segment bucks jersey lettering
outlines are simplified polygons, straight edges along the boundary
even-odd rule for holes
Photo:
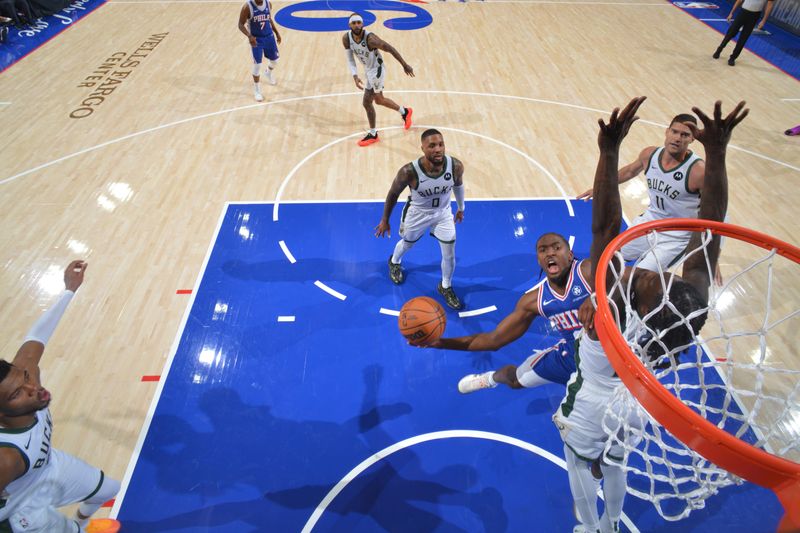
[[[367,71],[378,69],[378,68],[383,62],[382,56],[379,49],[375,49],[370,51],[367,44],[368,42],[368,37],[371,32],[363,30],[362,38],[360,42],[356,42],[353,37],[352,31],[348,31],[350,49],[353,53],[362,63]]]
[[[694,164],[701,159],[691,151],[685,160],[677,168],[667,171],[661,166],[661,157],[665,147],[659,147],[651,156],[645,173],[650,201],[649,211],[654,219],[671,218],[696,218],[699,208],[700,196],[699,192],[690,192],[688,181],[689,175]]]
[[[425,173],[420,165],[419,160],[413,161],[412,165],[418,179],[418,183],[416,189],[411,189],[410,202],[411,206],[423,210],[429,210],[450,209],[451,194],[454,178],[452,158],[446,155],[444,167],[440,175],[436,176],[431,176]]]
[[[35,413],[36,420],[32,426],[20,430],[0,428],[0,447],[7,447],[16,449],[22,456],[26,466],[26,471],[22,476],[8,484],[5,491],[7,495],[12,495],[23,490],[37,482],[50,462],[53,424],[49,409],[43,409]]]

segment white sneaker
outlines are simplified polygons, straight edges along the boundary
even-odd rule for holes
[[[274,86],[275,84],[276,86],[276,81],[273,74],[272,70],[268,69],[264,73],[266,77],[269,84]]]
[[[255,100],[258,102],[262,102],[264,99],[264,98],[261,92],[255,92],[254,95]]]
[[[458,389],[460,393],[465,394],[471,393],[482,389],[493,388],[497,386],[496,382],[494,385],[490,383],[489,378],[493,375],[494,371],[490,371],[482,374],[471,374],[463,377],[458,384]]]

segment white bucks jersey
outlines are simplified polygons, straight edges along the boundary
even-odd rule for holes
[[[383,62],[382,56],[379,49],[377,49],[370,51],[368,47],[368,36],[370,32],[364,29],[361,41],[357,43],[353,37],[352,31],[348,31],[350,49],[353,53],[362,63],[367,71],[378,69],[378,68]]]
[[[35,412],[36,420],[33,425],[27,428],[14,429],[0,428],[0,447],[5,447],[15,449],[22,455],[26,467],[25,472],[22,476],[8,484],[2,496],[3,500],[25,490],[39,481],[46,471],[50,462],[51,448],[51,442],[53,426],[49,410],[48,408]]]
[[[430,176],[422,169],[418,160],[411,162],[418,179],[418,183],[416,189],[411,189],[410,202],[411,207],[421,210],[437,211],[443,209],[450,209],[451,193],[453,187],[454,177],[452,158],[449,156],[445,156],[445,162],[443,170],[439,176]]]
[[[650,202],[647,219],[651,220],[669,218],[697,218],[700,200],[699,192],[690,192],[688,181],[690,172],[694,164],[701,160],[696,154],[690,152],[687,158],[677,167],[669,171],[664,170],[661,164],[661,156],[665,147],[661,147],[654,151],[650,158],[645,172]]]
[[[611,389],[617,386],[621,381],[609,360],[600,341],[590,339],[584,329],[578,340],[578,345],[576,361],[579,377],[587,382],[604,388]],[[635,342],[644,331],[643,325],[637,314],[627,313],[628,324],[623,335],[632,349],[637,353]]]

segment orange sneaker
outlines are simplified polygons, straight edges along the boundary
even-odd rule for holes
[[[117,533],[120,531],[121,525],[119,521],[112,519],[92,519],[86,527],[86,533]]]
[[[412,125],[412,121],[411,119],[413,111],[413,109],[408,107],[406,107],[405,112],[402,116],[402,117],[404,121],[404,129],[408,130]]]
[[[379,141],[378,134],[376,133],[374,134],[368,133],[362,140],[358,141],[358,145],[364,147],[377,142]]]

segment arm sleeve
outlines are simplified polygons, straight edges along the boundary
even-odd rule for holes
[[[74,296],[74,291],[65,290],[57,302],[40,317],[25,337],[24,341],[35,341],[40,343],[46,345],[56,328],[66,309]]]
[[[352,76],[357,76],[357,69],[353,53],[351,49],[346,49],[344,50],[350,71]]]
[[[460,185],[455,187],[454,185],[453,190],[458,208],[458,210],[463,212],[465,209],[465,204],[464,202],[465,198],[464,185]]]

